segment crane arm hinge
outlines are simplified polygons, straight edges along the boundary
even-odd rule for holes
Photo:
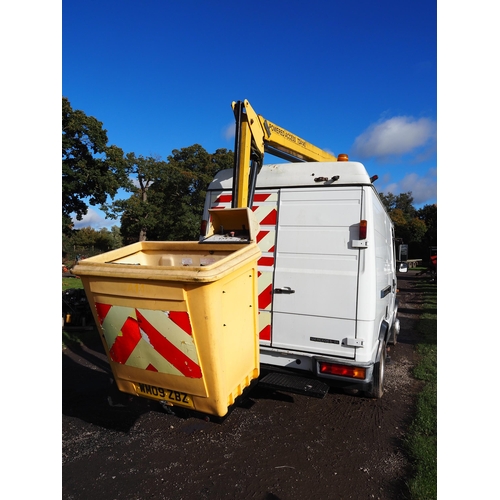
[[[235,158],[233,184],[232,208],[251,207],[255,188],[257,175],[263,163],[264,153],[267,152],[289,161],[338,161],[335,156],[309,143],[301,138],[257,114],[252,107],[248,100],[232,102],[232,107],[236,122],[234,154]]]

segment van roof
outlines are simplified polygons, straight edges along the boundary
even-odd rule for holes
[[[370,178],[363,164],[351,161],[343,162],[311,162],[268,164],[263,166],[257,178],[257,188],[274,188],[292,186],[312,186],[337,184],[346,185],[371,185]],[[233,169],[226,169],[218,172],[208,188],[210,190],[231,189],[232,185]],[[331,181],[334,176],[338,176],[337,180]]]

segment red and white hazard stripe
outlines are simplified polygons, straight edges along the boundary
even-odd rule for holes
[[[142,309],[100,303],[96,303],[97,314],[108,347],[110,359],[117,363],[157,372],[178,375],[191,378],[203,378],[196,348],[192,334],[192,329],[189,314],[184,311],[165,311]]]

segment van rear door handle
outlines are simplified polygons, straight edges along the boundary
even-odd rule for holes
[[[295,290],[293,290],[289,287],[284,287],[280,288],[276,288],[274,289],[274,293],[279,294],[290,294],[295,293]]]

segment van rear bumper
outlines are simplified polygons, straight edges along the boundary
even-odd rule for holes
[[[308,375],[317,378],[334,387],[367,391],[371,389],[373,382],[374,362],[362,363],[342,358],[316,355],[300,352],[284,351],[280,351],[270,348],[261,347],[260,352],[260,357],[261,369],[265,371],[274,371],[286,373],[299,373],[304,376]],[[321,363],[328,363],[347,368],[346,371],[353,371],[348,369],[361,368],[365,370],[365,375],[363,379],[344,376],[322,373],[320,369]]]

